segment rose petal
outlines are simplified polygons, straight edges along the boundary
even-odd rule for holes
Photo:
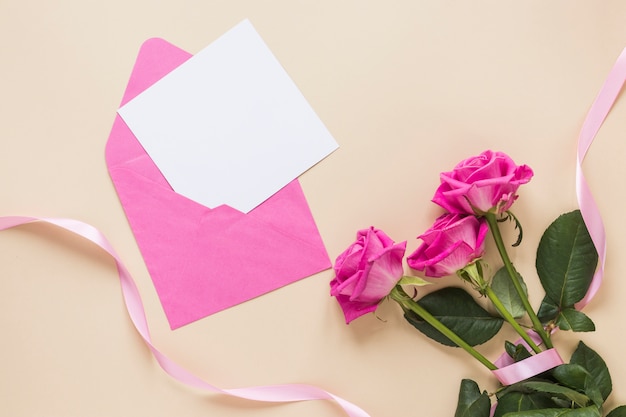
[[[352,321],[364,315],[374,311],[377,309],[378,304],[362,303],[351,301],[348,296],[340,295],[336,297],[336,298],[344,314],[346,324],[348,324]]]

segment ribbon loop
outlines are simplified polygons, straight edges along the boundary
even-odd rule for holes
[[[0,217],[0,231],[32,222],[45,222],[56,226],[90,241],[98,246],[111,256],[115,262],[118,270],[124,301],[131,320],[137,330],[163,370],[173,378],[186,385],[208,391],[245,399],[266,402],[291,402],[317,400],[333,400],[342,408],[349,417],[371,417],[367,413],[356,405],[318,387],[300,384],[293,384],[262,386],[232,389],[222,389],[208,383],[182,367],[160,352],[153,344],[150,335],[146,316],[138,289],[133,279],[112,246],[104,235],[96,228],[88,224],[73,219],[18,216]]]
[[[607,77],[598,95],[591,106],[581,128],[578,139],[576,173],[576,191],[578,203],[583,219],[598,253],[599,263],[589,288],[584,298],[575,305],[576,309],[580,310],[586,306],[596,294],[603,280],[606,255],[606,233],[599,209],[594,199],[583,173],[582,164],[587,153],[592,143],[618,97],[626,79],[626,47],[620,55]],[[551,349],[519,362],[508,365],[492,372],[505,385],[529,378],[563,363],[557,352],[538,358]],[[508,356],[505,352],[499,359],[504,364]]]
[[[524,380],[542,373],[564,363],[557,350],[553,348],[548,350],[541,352],[526,359],[496,370],[492,371],[493,373],[503,385],[510,385]]]

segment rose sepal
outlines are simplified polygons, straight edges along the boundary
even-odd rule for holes
[[[402,287],[403,285],[410,286],[421,286],[432,285],[432,283],[420,277],[415,276],[411,276],[405,275],[407,276],[402,276],[402,278],[398,281],[397,285],[401,285]]]

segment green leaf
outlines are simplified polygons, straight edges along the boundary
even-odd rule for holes
[[[458,400],[457,408],[454,417],[489,417],[491,405],[489,397],[486,392],[481,392],[476,382],[468,379],[463,379],[461,383]]]
[[[560,312],[559,306],[552,301],[549,297],[545,296],[541,304],[537,314],[539,319],[540,319],[541,323],[545,325],[552,321],[556,321],[557,318]]]
[[[561,308],[572,307],[584,297],[590,284],[597,265],[598,255],[579,210],[561,215],[546,229],[540,241],[537,252],[536,265],[539,277],[547,296],[557,305]]]
[[[586,406],[589,402],[589,397],[573,389],[550,382],[536,381],[528,381],[519,383],[519,385],[531,390],[550,394],[566,399],[582,407]]]
[[[492,338],[500,329],[503,323],[501,318],[492,316],[475,301],[473,297],[464,290],[457,287],[447,287],[440,290],[427,294],[417,302],[467,343],[472,346],[484,343]],[[408,322],[425,335],[438,342],[448,346],[458,346],[433,327],[412,311],[408,310],[404,316]]]
[[[587,378],[584,390],[585,394],[591,399],[594,404],[600,407],[604,404],[604,398],[603,398],[599,388],[591,378]]]
[[[515,358],[517,351],[517,345],[514,344],[509,341],[505,341],[505,351],[511,358]]]
[[[537,392],[524,393],[526,392],[513,391],[515,392],[510,392],[498,398],[498,402],[493,417],[500,417],[515,412],[534,410],[550,408],[555,406],[554,402],[552,402],[549,394]]]
[[[497,271],[492,280],[491,287],[506,309],[513,317],[518,318],[522,317],[526,312],[524,305],[511,280],[505,267],[502,267]],[[527,294],[527,288],[520,274],[516,273],[525,293]]]
[[[600,389],[590,373],[585,368],[578,364],[574,364],[570,363],[561,365],[553,369],[552,376],[560,383],[568,387],[585,393],[596,405],[601,406],[604,402]]]
[[[602,399],[606,401],[612,390],[612,382],[608,368],[603,359],[593,350],[587,346],[581,341],[572,355],[570,361],[571,364],[577,364],[581,366],[589,372],[593,382],[600,392]]]
[[[601,414],[597,406],[593,406],[575,409],[566,408],[534,410],[535,411],[526,411],[507,413],[502,417],[601,417]]]
[[[583,366],[576,364],[562,364],[553,369],[552,374],[557,381],[564,385],[574,389],[584,390],[585,384],[585,380],[591,375]]]
[[[608,417],[626,417],[626,405],[622,405],[612,410],[607,416]]]
[[[583,408],[570,410],[562,416],[571,417],[601,417],[601,411],[599,407],[593,405]]]
[[[583,313],[573,308],[568,307],[562,310],[557,318],[556,323],[561,330],[571,330],[575,332],[584,332],[595,331],[595,326],[591,319]]]
[[[516,362],[521,360],[526,359],[532,356],[526,347],[522,344],[516,345],[508,341],[505,341],[505,350],[508,355]]]

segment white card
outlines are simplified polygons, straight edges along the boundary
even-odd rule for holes
[[[118,112],[175,191],[210,208],[224,204],[247,213],[336,149],[338,145],[299,90],[247,19],[230,30],[204,49],[120,108]]]

